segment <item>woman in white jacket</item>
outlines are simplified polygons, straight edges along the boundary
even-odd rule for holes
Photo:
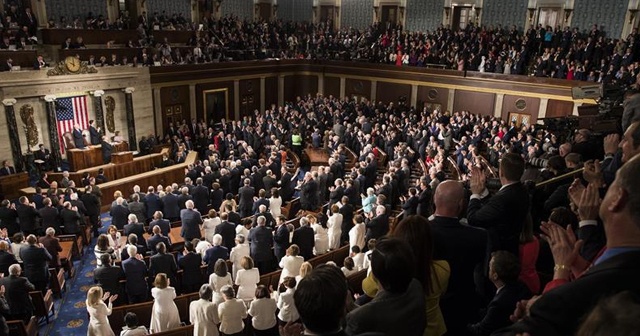
[[[244,327],[243,319],[247,318],[247,310],[243,301],[235,298],[235,292],[231,286],[225,285],[221,290],[224,297],[224,302],[218,305],[218,312],[221,324],[220,325],[220,332],[226,335],[232,335],[243,332]]]
[[[244,256],[241,261],[242,269],[239,270],[236,278],[235,283],[238,287],[237,298],[244,300],[248,305],[255,297],[255,293],[257,285],[260,280],[260,274],[258,268],[255,269],[253,259],[249,256]]]
[[[263,285],[261,285],[256,288],[255,295],[256,299],[251,302],[248,312],[252,319],[252,324],[255,335],[264,335],[275,336],[279,335],[277,325],[277,321],[275,315],[277,308],[276,302],[270,295],[268,288]]]
[[[271,191],[271,196],[269,199],[269,210],[274,219],[281,215],[282,202],[282,198],[280,197],[279,192],[277,188],[272,188]]]
[[[365,243],[365,234],[366,230],[365,226],[364,219],[361,215],[356,215],[353,220],[354,226],[350,229],[349,234],[349,238],[350,250],[355,246],[359,246],[360,250],[364,249]]]
[[[87,334],[89,336],[113,336],[114,333],[109,323],[108,317],[112,312],[112,302],[117,299],[118,295],[110,296],[109,292],[103,294],[102,288],[96,286],[89,289],[87,293],[86,308],[90,316]],[[108,300],[108,305],[103,302]]]
[[[219,334],[217,325],[220,323],[218,312],[218,307],[216,303],[212,302],[213,291],[208,284],[203,284],[199,291],[199,295],[200,299],[190,303],[189,310],[189,318],[190,322],[194,327],[193,336],[218,336]]]
[[[329,247],[329,243],[328,228],[325,223],[324,225],[319,223],[315,215],[308,215],[306,219],[309,219],[310,226],[314,232],[314,255],[320,255],[328,252]]]
[[[341,234],[343,215],[339,213],[339,208],[337,204],[331,205],[331,213],[332,213],[327,222],[329,241],[329,249],[334,250],[339,248],[341,244],[340,240]]]
[[[287,277],[296,277],[299,273],[301,265],[304,261],[303,257],[298,255],[299,253],[299,248],[297,244],[292,244],[286,251],[286,255],[282,258],[279,265],[282,269],[280,278],[278,283],[280,284]]]

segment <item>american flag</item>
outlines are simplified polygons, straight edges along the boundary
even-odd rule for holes
[[[64,143],[63,134],[67,132],[72,132],[75,124],[79,124],[81,129],[87,129],[89,125],[88,112],[87,107],[86,96],[73,97],[61,98],[56,101],[56,110],[57,128],[60,144],[60,150],[64,155]]]

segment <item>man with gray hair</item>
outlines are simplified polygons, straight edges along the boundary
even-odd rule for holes
[[[144,237],[144,227],[143,223],[139,223],[136,214],[128,214],[128,224],[124,226],[124,234],[127,236],[131,234],[135,234],[138,238],[138,242],[142,244],[146,244]]]
[[[389,222],[388,217],[386,214],[386,207],[383,205],[377,205],[375,209],[376,211],[376,216],[374,217],[372,212],[366,213],[365,227],[367,229],[365,237],[365,241],[369,241],[371,239],[377,239],[387,234],[389,230]]]
[[[119,230],[124,228],[127,223],[130,212],[128,208],[123,205],[124,201],[123,197],[118,197],[115,201],[115,205],[112,204],[110,211],[110,215],[112,218],[112,224],[118,228]]]
[[[300,191],[300,202],[302,210],[316,210],[318,194],[318,184],[314,179],[312,173],[306,172],[302,184],[299,185]]]
[[[59,241],[59,239],[55,237],[56,232],[53,227],[48,227],[45,232],[45,236],[39,238],[39,243],[48,251],[52,258],[52,259],[49,263],[49,267],[59,269],[61,265],[60,263],[59,252],[63,251]]]
[[[313,250],[315,241],[314,238],[314,233],[313,229],[309,225],[309,221],[304,216],[300,220],[300,227],[293,231],[292,244],[297,244],[300,250],[299,255],[303,257],[306,262],[313,257]]]
[[[122,268],[124,272],[126,280],[126,286],[125,286],[129,301],[129,304],[140,303],[146,301],[147,297],[147,282],[145,278],[147,275],[147,268],[142,256],[138,252],[136,245],[128,245],[127,247],[128,259],[122,261]]]
[[[18,319],[26,322],[31,318],[34,309],[31,300],[29,292],[34,290],[35,286],[25,277],[20,277],[22,270],[20,264],[14,264],[8,267],[9,276],[0,278],[0,286],[4,287],[6,299],[10,309],[9,311],[10,319]]]
[[[186,240],[190,241],[196,238],[201,238],[201,227],[200,227],[203,222],[202,218],[200,214],[197,210],[194,210],[194,203],[191,199],[185,202],[185,209],[180,210],[180,216],[182,223],[181,232],[181,236]]]
[[[250,243],[250,254],[259,270],[261,274],[269,273],[275,269],[273,261],[274,257],[272,252],[273,242],[273,235],[271,230],[266,227],[266,218],[259,216],[256,221],[257,225],[249,231],[248,240]]]

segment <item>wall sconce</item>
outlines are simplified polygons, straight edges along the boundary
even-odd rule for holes
[[[565,19],[565,23],[567,23],[569,18],[570,17],[573,10],[572,8],[566,8],[564,9]]]
[[[444,6],[445,15],[445,19],[448,23],[450,14],[451,10],[451,7],[447,6]]]
[[[479,26],[480,24],[480,16],[482,8],[483,7],[474,7],[475,9],[475,14],[476,26]]]
[[[637,13],[639,9],[635,8],[636,9],[629,9],[630,16],[629,17],[629,24],[631,24],[635,18]]]
[[[536,8],[530,8],[532,7],[528,8],[528,14],[529,22],[531,23],[533,22],[533,18],[536,10]]]

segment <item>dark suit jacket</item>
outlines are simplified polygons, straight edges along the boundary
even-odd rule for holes
[[[187,286],[202,283],[202,276],[200,268],[202,264],[202,258],[200,254],[191,252],[183,256],[179,255],[178,260],[178,264],[179,268],[183,270],[182,279],[182,285]]]
[[[124,228],[124,227],[128,222],[129,209],[126,207],[122,205],[117,205],[110,208],[110,215],[112,218],[112,224],[118,228],[119,230]]]
[[[102,287],[104,292],[111,292],[111,294],[115,294],[122,295],[121,287],[119,281],[125,278],[123,270],[117,266],[107,266],[103,265],[98,267],[94,270],[94,283],[98,284]]]
[[[80,197],[81,200],[85,207],[87,216],[96,216],[100,215],[101,211],[100,206],[100,199],[95,194],[91,193],[83,193]]]
[[[147,239],[147,246],[152,255],[155,255],[157,252],[156,245],[161,242],[164,243],[168,251],[170,249],[171,245],[169,238],[163,235],[153,235]]]
[[[292,182],[291,181],[292,176],[291,174],[287,172],[287,173],[283,174],[280,180],[280,195],[282,199],[283,203],[289,201],[294,193],[294,187]]]
[[[7,168],[4,167],[0,168],[0,176],[6,176],[11,174],[15,174],[16,172],[14,167],[10,166]],[[8,172],[7,170],[8,168]]]
[[[365,241],[368,241],[370,239],[377,239],[387,234],[389,230],[389,223],[388,218],[385,213],[382,215],[371,218],[368,222],[366,222],[365,226],[367,230],[365,236]]]
[[[494,333],[493,335],[514,335],[521,332],[527,332],[533,335],[547,335],[551,336],[574,335],[579,327],[583,317],[591,311],[603,297],[609,296],[624,291],[628,290],[638,295],[640,291],[640,265],[638,261],[640,257],[640,251],[636,250],[613,256],[592,267],[584,274],[574,281],[561,286],[547,292],[532,305],[529,316],[509,327]]]
[[[178,204],[178,197],[174,194],[170,193],[167,194],[161,199],[163,204],[163,214],[164,218],[171,219],[180,217],[180,208]]]
[[[16,210],[6,207],[0,207],[0,228],[7,228],[9,236],[11,236],[21,230],[17,222],[18,215]]]
[[[482,315],[482,319],[478,322],[468,326],[468,329],[471,335],[480,336],[488,335],[492,332],[509,325],[512,323],[509,318],[513,311],[518,301],[531,298],[531,293],[523,283],[515,282],[506,285],[497,292]]]
[[[228,221],[224,221],[215,227],[214,234],[220,234],[223,238],[222,242],[222,246],[224,246],[230,251],[235,246],[236,226]]]
[[[282,225],[277,227],[273,238],[274,242],[274,253],[277,259],[277,262],[279,262],[281,258],[285,256],[286,252],[290,245],[290,233],[286,225]]]
[[[457,218],[435,217],[431,223],[434,245],[433,260],[445,260],[449,263],[451,271],[447,291],[441,298],[441,307],[447,328],[455,332],[463,333],[466,325],[469,321],[469,316],[477,306],[477,298],[475,294],[474,273],[476,268],[481,269],[485,258],[488,241],[487,234],[484,230],[462,225]]]
[[[177,202],[178,206],[181,210],[186,209],[186,203],[188,200],[192,200],[192,199],[191,195],[186,194],[186,195],[181,194],[177,196]]]
[[[519,256],[519,238],[527,214],[529,210],[529,195],[525,187],[521,182],[507,186],[491,197],[485,205],[482,205],[482,201],[477,199],[471,199],[468,206],[467,215],[467,219],[470,225],[487,229],[489,236],[489,252],[501,250],[505,250]]]
[[[62,249],[58,238],[49,236],[44,236],[39,239],[39,241],[44,247],[48,251],[52,258],[51,263],[50,261],[49,266],[54,267],[59,267],[60,265],[59,253]]]
[[[8,270],[9,266],[18,263],[18,262],[14,255],[13,254],[6,251],[0,251],[0,273],[4,274],[5,276],[9,276]]]
[[[293,232],[292,243],[298,245],[300,251],[299,255],[303,257],[306,262],[313,257],[314,237],[314,232],[312,228],[308,226],[302,226],[297,229]]]
[[[412,196],[414,197],[410,197],[403,203],[402,208],[404,212],[405,217],[418,214],[417,213],[417,209],[419,204],[419,200],[418,196]]]
[[[202,185],[194,187],[191,193],[194,203],[196,209],[201,213],[207,213],[207,208],[209,201],[209,189]]]
[[[180,217],[182,222],[181,237],[185,238],[185,240],[191,240],[195,238],[201,238],[200,226],[203,222],[200,213],[194,210],[188,209],[183,209],[180,213]]]
[[[252,209],[253,203],[253,198],[255,194],[255,188],[248,186],[244,186],[238,189],[238,196],[239,200],[238,207],[240,211],[244,211],[246,213],[250,213]]]
[[[228,212],[228,222],[230,222],[236,224],[241,224],[241,219],[242,219],[238,213],[236,212]]]
[[[164,219],[159,220],[155,220],[151,221],[149,225],[149,230],[151,231],[152,230],[154,226],[159,226],[160,229],[163,236],[168,236],[171,229],[171,225],[169,221],[163,218]]]
[[[138,243],[143,244],[145,244],[144,233],[144,225],[141,223],[129,223],[124,226],[124,236],[127,236],[131,234],[136,234],[136,235],[138,239]],[[167,248],[169,247],[168,245]]]
[[[0,278],[0,286],[5,286],[5,297],[10,308],[10,313],[13,315],[28,315],[33,313],[33,307],[29,293],[35,289],[34,285],[25,277],[8,276],[6,277]]]
[[[203,260],[207,265],[207,271],[209,275],[214,272],[214,268],[215,262],[219,259],[225,260],[229,259],[229,251],[226,247],[222,246],[214,246],[206,250]]]
[[[90,137],[90,141],[92,145],[97,145],[101,143],[101,135],[97,128],[90,126],[89,129]]]
[[[332,191],[330,192],[329,196],[329,200],[330,204],[334,204],[340,201],[342,197],[344,194],[344,187],[337,187]]]
[[[145,278],[147,275],[147,268],[144,261],[136,259],[135,257],[131,257],[127,259],[122,261],[122,266],[126,279],[126,290],[129,295],[141,295],[147,293],[147,286]]]
[[[158,195],[154,193],[150,193],[146,194],[143,201],[145,205],[146,209],[146,214],[147,218],[152,218],[154,213],[157,211],[162,211],[162,202]],[[163,215],[164,217],[164,212]]]
[[[136,202],[129,202],[128,204],[128,208],[131,214],[135,214],[137,219],[139,223],[145,223],[146,221],[146,209],[144,205],[145,204],[140,201]]]
[[[35,246],[26,246],[20,250],[20,256],[23,261],[23,266],[24,274],[30,281],[35,283],[49,280],[48,262],[53,259],[46,249]]]
[[[273,236],[272,231],[264,226],[258,226],[251,229],[248,236],[248,240],[250,243],[250,254],[254,261],[269,261],[273,259],[273,253],[271,252],[271,248],[273,245]]]
[[[60,216],[62,220],[62,223],[64,227],[64,234],[76,234],[80,232],[80,225],[79,221],[83,218],[82,217],[79,212],[69,209],[63,208],[60,212]]]
[[[300,196],[301,209],[306,210],[316,210],[317,202],[317,196],[318,186],[316,180],[311,180],[301,185]]]
[[[219,189],[213,190],[211,191],[210,196],[210,200],[211,208],[214,209],[218,210],[222,204],[224,197],[224,192],[220,187]]]
[[[28,205],[21,204],[17,204],[16,207],[17,215],[20,222],[19,224],[22,231],[33,232],[36,227],[36,219],[39,215],[38,211],[34,208]]]
[[[151,277],[154,278],[159,273],[165,273],[170,280],[172,286],[177,286],[177,282],[176,278],[177,272],[177,265],[175,259],[173,255],[168,253],[163,254],[159,253],[150,257],[149,266],[149,272]]]
[[[85,148],[84,139],[83,135],[81,130],[78,130],[74,128],[72,132],[72,133],[74,144],[75,147],[80,149]]]

